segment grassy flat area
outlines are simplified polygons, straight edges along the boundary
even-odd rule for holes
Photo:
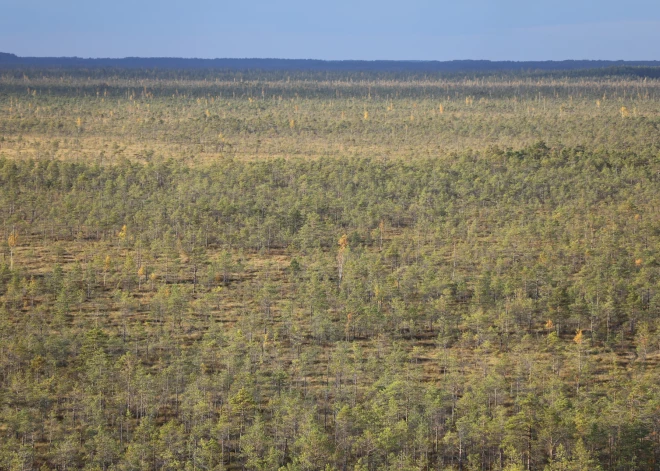
[[[93,79],[67,76],[66,72],[18,78],[7,74],[0,77],[0,86],[5,91],[0,98],[0,131],[4,136],[0,152],[13,158],[51,158],[111,162],[123,157],[144,162],[156,156],[181,159],[190,164],[206,164],[230,157],[248,160],[300,157],[310,158],[363,156],[413,159],[419,157],[432,157],[469,149],[482,150],[491,146],[520,148],[542,140],[552,146],[640,150],[657,144],[659,89],[657,81],[640,78],[559,79],[550,77],[532,78],[434,78],[398,81],[374,76],[362,81],[340,76],[335,80],[258,79],[236,81],[238,77],[203,80],[103,77]]]

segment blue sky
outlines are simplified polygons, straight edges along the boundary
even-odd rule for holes
[[[451,1],[409,0],[405,1],[343,0],[320,2],[296,0],[210,1],[139,1],[118,0],[107,2],[88,0],[0,0],[0,51],[26,56],[120,57],[133,56],[184,57],[275,57],[279,58],[444,60],[461,59],[522,60],[595,59],[660,60],[660,0],[595,1],[483,0]]]

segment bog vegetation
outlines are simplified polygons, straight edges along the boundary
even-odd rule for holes
[[[651,470],[660,467],[660,81],[621,72],[525,74],[471,77],[344,73],[94,70],[27,70],[2,72],[0,86],[0,470],[509,470]]]

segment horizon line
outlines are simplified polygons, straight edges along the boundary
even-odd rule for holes
[[[593,59],[589,58],[575,59],[537,59],[525,60],[503,59],[479,59],[473,58],[451,59],[341,59],[325,59],[306,57],[293,58],[271,57],[205,57],[183,56],[118,56],[112,57],[108,56],[104,57],[100,56],[95,57],[89,56],[70,56],[66,55],[56,56],[21,56],[10,52],[0,51],[0,58],[9,56],[13,58],[22,59],[66,59],[89,60],[116,60],[139,59],[164,59],[209,61],[222,60],[253,60],[302,61],[329,62],[397,62],[422,63],[478,62],[503,63],[545,63],[568,62],[634,63],[645,63],[656,62],[660,63],[660,59],[643,59],[639,60],[619,59]]]

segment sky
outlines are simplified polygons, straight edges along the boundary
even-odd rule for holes
[[[566,59],[637,60],[660,60],[660,0],[496,0],[405,0],[336,0],[332,1],[294,0],[191,0],[183,1],[161,0],[117,0],[105,2],[90,0],[0,0],[0,51],[25,56],[252,58],[434,60],[475,59],[506,60],[562,60]]]

